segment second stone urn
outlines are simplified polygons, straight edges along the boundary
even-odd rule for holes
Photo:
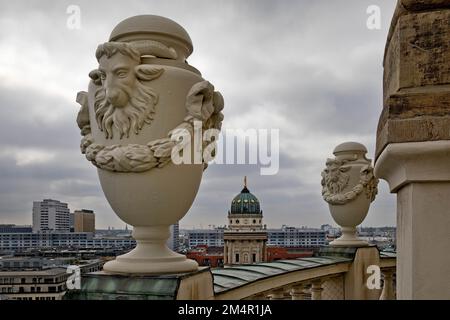
[[[357,235],[356,227],[362,223],[368,212],[370,204],[375,198],[377,191],[378,179],[374,177],[372,164],[370,160],[365,157],[367,150],[364,145],[354,142],[347,142],[337,146],[334,150],[335,159],[327,159],[326,167],[322,172],[322,195],[324,200],[328,203],[331,214],[336,223],[341,227],[342,236],[329,244],[332,246],[342,246],[355,247],[368,246],[367,242],[358,238]]]
[[[166,245],[170,225],[177,223],[189,210],[197,193],[207,161],[203,157],[202,148],[204,144],[202,131],[220,131],[222,120],[223,98],[208,81],[204,80],[198,70],[188,64],[186,60],[193,50],[191,39],[185,30],[176,22],[160,16],[144,15],[129,18],[118,24],[112,32],[108,42],[99,45],[95,53],[99,66],[89,74],[91,79],[88,92],[79,92],[77,99],[81,106],[77,121],[82,133],[81,150],[89,161],[98,168],[98,174],[104,194],[115,213],[125,222],[133,226],[133,235],[137,243],[136,249],[103,265],[105,272],[121,274],[159,274],[191,272],[199,269],[196,262],[170,250]],[[174,155],[185,160],[180,163],[173,161]]]

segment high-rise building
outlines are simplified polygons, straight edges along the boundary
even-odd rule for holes
[[[75,223],[74,214],[72,211],[70,214],[69,212],[69,226],[70,232],[74,232],[74,227]]]
[[[70,218],[69,216],[70,212],[67,203],[63,203],[57,200],[47,199],[42,200],[44,201],[37,201],[33,202],[33,232],[49,232],[53,231],[64,232],[70,232]]]
[[[267,232],[263,226],[263,214],[261,209],[259,200],[251,193],[247,187],[247,180],[245,176],[244,181],[244,187],[241,192],[232,200],[231,209],[228,213],[229,226],[224,232],[224,264],[249,264],[267,261],[267,249],[266,245],[267,239]]]
[[[94,211],[90,210],[82,209],[83,210],[78,210],[74,211],[73,215],[74,217],[74,232],[95,232],[95,215]]]
[[[179,235],[179,224],[178,222],[175,224],[170,226],[170,237],[167,242],[167,246],[172,250],[176,252],[179,251],[179,246],[180,242]]]

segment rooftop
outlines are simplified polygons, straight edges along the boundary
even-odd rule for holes
[[[0,276],[27,276],[31,275],[36,276],[54,276],[62,274],[66,274],[67,272],[66,268],[54,268],[50,269],[39,270],[21,271],[2,271],[0,272]]]
[[[347,263],[352,261],[352,258],[340,257],[325,256],[321,257],[302,258],[291,260],[281,260],[269,263],[261,263],[249,265],[239,265],[225,268],[211,269],[214,277],[214,291],[216,294],[243,286],[248,284],[248,283],[292,272],[314,268],[342,263]]]

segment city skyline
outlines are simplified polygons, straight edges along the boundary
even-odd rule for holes
[[[213,230],[217,228],[227,228],[227,222],[222,224],[218,223],[214,224],[204,225],[201,223],[197,225],[193,225],[189,226],[180,224],[180,230],[208,230]],[[329,222],[318,226],[312,225],[289,225],[285,224],[279,225],[269,225],[265,224],[267,229],[274,228],[291,227],[300,228],[305,228],[318,229],[325,225],[329,225],[335,228],[340,228],[337,224],[333,222]],[[0,225],[9,225],[33,227],[33,207],[31,213],[30,223],[17,223],[17,221],[10,221],[5,223],[0,220]],[[133,227],[125,223],[123,226],[102,226],[98,228],[96,226],[95,230],[105,230],[109,229],[124,230],[128,230]],[[86,211],[94,213],[93,211],[87,208],[70,210],[70,204],[66,203],[62,203],[67,205],[69,209],[69,214]],[[373,226],[362,224],[357,228],[375,228],[392,227],[396,226],[385,225]],[[63,202],[56,199],[46,198],[48,199],[42,199],[42,201],[50,201]],[[41,201],[33,201],[33,205],[35,203]]]
[[[69,204],[71,210],[89,208],[97,212],[97,225],[102,228],[125,226],[113,212],[101,190],[96,171],[79,152],[79,134],[75,120],[78,107],[74,99],[78,91],[85,90],[89,72],[97,66],[94,54],[97,45],[107,40],[111,28],[125,17],[141,13],[159,14],[173,19],[189,30],[195,47],[189,62],[199,68],[223,92],[226,108],[224,128],[258,129],[280,129],[280,171],[275,176],[261,176],[258,165],[211,165],[205,173],[196,199],[188,214],[180,223],[181,227],[217,225],[226,225],[226,215],[233,197],[240,192],[243,176],[248,175],[250,189],[261,201],[266,225],[319,226],[323,224],[335,225],[321,196],[320,173],[336,145],[347,140],[357,140],[369,148],[368,158],[373,158],[376,126],[382,106],[382,60],[387,31],[396,1],[340,1],[331,3],[325,1],[271,2],[226,2],[215,4],[201,2],[201,19],[197,19],[198,10],[183,2],[108,2],[104,9],[99,10],[103,3],[78,2],[81,12],[81,30],[71,30],[66,27],[68,2],[40,2],[38,6],[25,3],[6,3],[1,14],[0,43],[0,104],[13,107],[15,113],[4,107],[0,109],[2,119],[9,119],[0,127],[0,223],[26,224],[30,220],[32,201],[53,198]],[[378,196],[371,208],[364,225],[382,226],[395,225],[395,197],[389,194],[386,182],[381,181]],[[379,5],[381,9],[381,30],[370,30],[366,27],[367,15],[366,10],[369,5]],[[283,56],[283,61],[273,60],[277,56]]]

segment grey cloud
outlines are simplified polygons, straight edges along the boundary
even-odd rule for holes
[[[112,28],[121,20],[132,15],[146,13],[164,15],[178,22],[188,30],[194,43],[194,54],[188,59],[225,97],[225,126],[238,119],[255,119],[247,124],[247,128],[258,128],[266,124],[252,116],[261,110],[282,117],[296,132],[281,128],[280,135],[281,142],[304,139],[300,132],[316,133],[307,137],[328,137],[333,140],[342,140],[350,136],[370,138],[364,143],[373,151],[376,126],[381,108],[382,53],[390,17],[396,1],[391,0],[243,1],[83,1],[75,3],[81,7],[82,29],[73,31],[66,28],[67,8],[73,1],[6,2],[0,14],[0,45],[4,48],[29,48],[29,52],[20,52],[24,64],[42,69],[42,75],[46,77],[46,68],[51,67],[59,79],[52,79],[57,85],[47,93],[40,90],[42,83],[37,79],[30,87],[10,86],[0,71],[0,119],[7,119],[0,127],[0,151],[9,148],[32,148],[55,153],[56,158],[40,163],[18,166],[12,154],[0,157],[0,222],[30,219],[31,201],[46,197],[59,197],[75,208],[90,206],[99,212],[98,219],[100,226],[124,226],[112,212],[102,194],[95,170],[79,153],[79,132],[75,122],[78,105],[66,99],[87,88],[89,71],[96,67],[94,52],[97,44],[106,41]],[[281,150],[279,175],[259,176],[259,166],[227,165],[211,166],[206,172],[196,200],[181,224],[192,225],[224,224],[231,199],[241,190],[243,175],[249,176],[249,187],[261,200],[267,224],[317,225],[332,222],[320,193],[320,171],[323,164],[290,150]],[[395,203],[384,184],[366,222],[376,225],[394,224]],[[382,10],[382,31],[369,31],[365,26],[367,5],[378,4]],[[38,114],[39,110],[48,110],[50,106],[59,112],[59,118],[48,121]],[[325,156],[331,156],[332,150],[324,150],[324,141],[315,138],[314,149]],[[47,61],[38,61],[34,56],[38,50]],[[9,63],[0,55],[0,68]]]

